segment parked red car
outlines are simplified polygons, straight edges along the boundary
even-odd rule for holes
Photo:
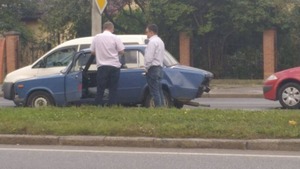
[[[277,72],[268,77],[264,82],[263,88],[264,98],[267,99],[277,101],[278,99],[283,108],[292,109],[296,109],[300,108],[300,67],[294,67],[296,68],[292,68]]]

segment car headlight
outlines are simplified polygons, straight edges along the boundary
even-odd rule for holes
[[[273,74],[269,76],[266,80],[267,81],[274,80],[278,79],[276,75]]]

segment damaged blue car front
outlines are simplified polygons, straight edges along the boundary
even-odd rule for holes
[[[35,107],[51,105],[60,106],[64,106],[73,103],[93,103],[96,93],[96,71],[95,58],[91,54],[90,50],[88,49],[76,53],[73,57],[73,61],[63,70],[58,74],[28,79],[16,82],[15,86],[15,92],[16,96],[14,102],[21,106],[26,106]],[[174,106],[180,108],[186,104],[190,104],[193,99],[200,97],[205,92],[209,92],[209,84],[213,77],[213,73],[200,69],[181,65],[175,60],[171,54],[166,51],[164,62],[164,76],[162,81],[165,100],[165,104],[170,107]],[[123,56],[120,56],[120,61],[122,65],[119,83],[118,94],[118,102],[122,105],[139,105],[147,107],[153,106],[153,99],[149,92],[145,76],[144,65],[144,55],[145,45],[127,45]]]

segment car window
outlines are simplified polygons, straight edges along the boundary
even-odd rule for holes
[[[179,64],[177,60],[167,51],[165,51],[164,64],[166,66],[173,66]]]
[[[69,46],[69,47],[57,50],[47,56],[35,65],[34,64],[33,68],[42,68],[40,67],[47,68],[63,66],[67,66],[70,62],[72,59],[73,54],[77,51],[77,46]]]
[[[81,44],[79,48],[79,50],[86,49],[86,48],[90,48],[90,44]]]
[[[126,50],[123,56],[120,57],[120,63],[121,61],[122,65],[125,65],[122,67],[129,68],[139,68],[144,66],[144,56],[142,52],[138,50]]]
[[[71,72],[82,71],[85,67],[91,56],[91,53],[80,53],[77,57],[76,55],[76,60],[73,65],[72,64]]]

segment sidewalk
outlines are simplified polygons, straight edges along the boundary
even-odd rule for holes
[[[206,97],[223,98],[263,98],[263,90],[261,85],[241,86],[243,85],[225,85],[221,86],[216,86],[212,87],[210,92],[208,93],[204,93],[202,97]]]

